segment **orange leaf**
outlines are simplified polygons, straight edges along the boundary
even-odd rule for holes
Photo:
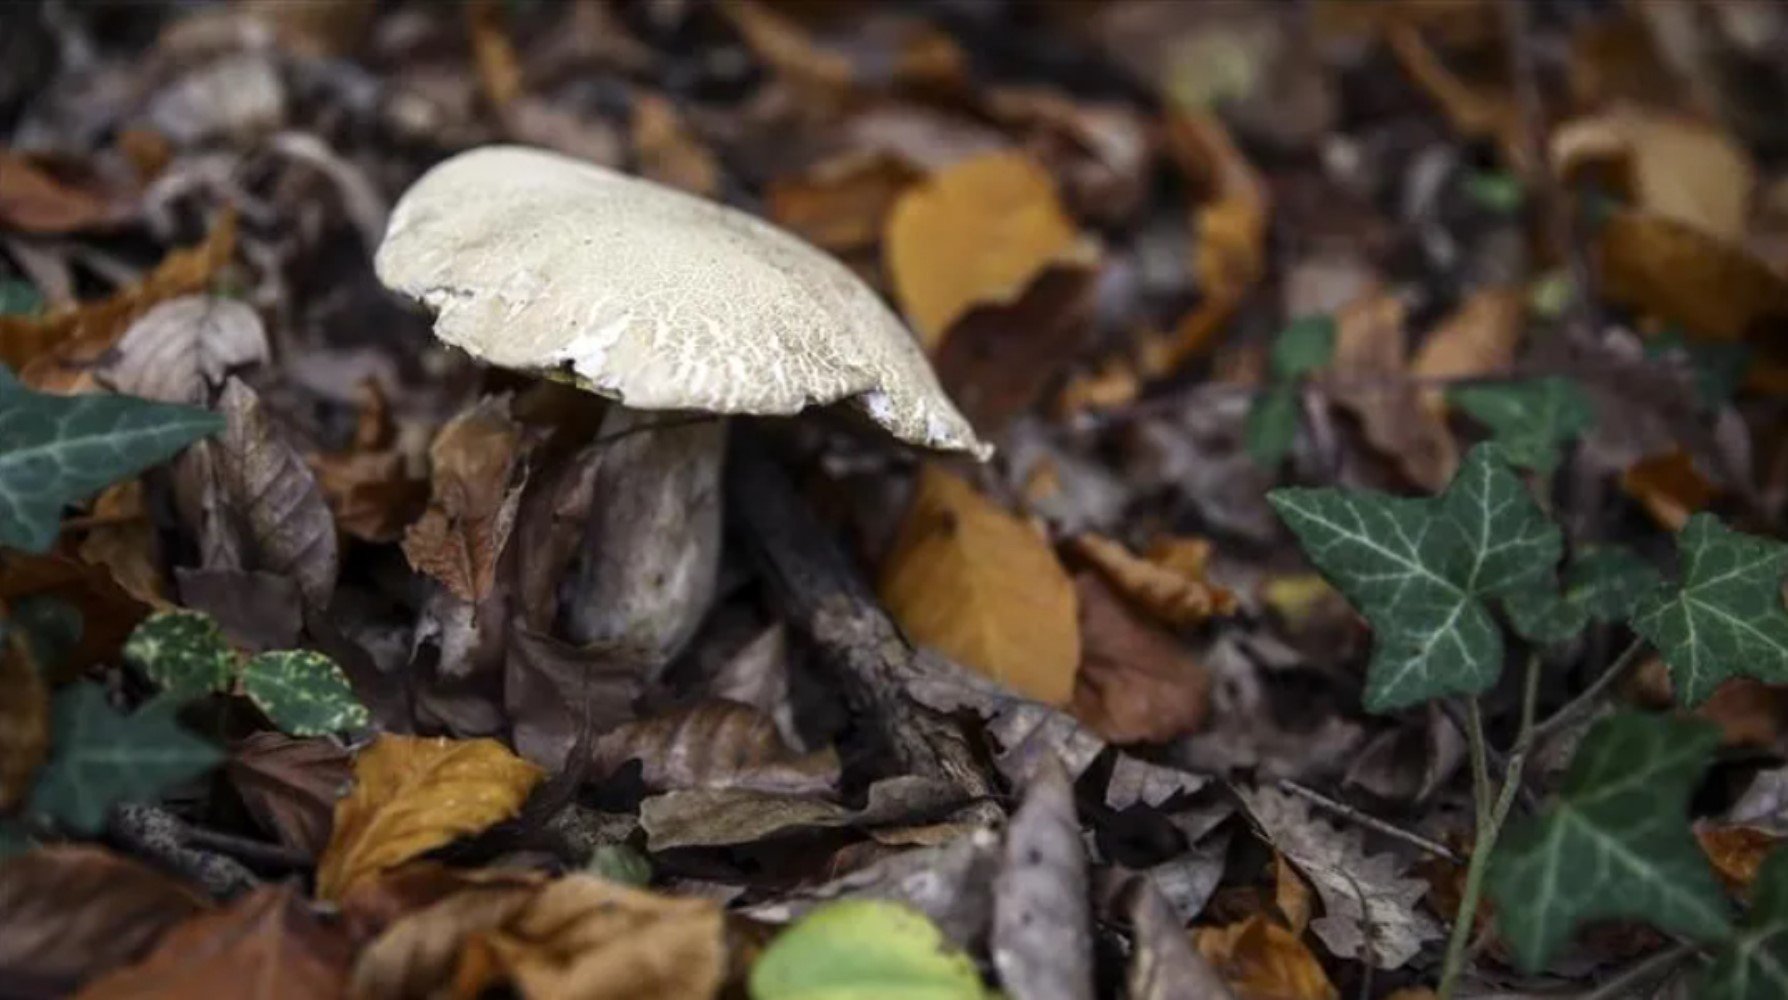
[[[880,594],[907,633],[1032,699],[1059,706],[1072,696],[1081,647],[1074,588],[1047,542],[1026,524],[976,492],[968,483],[933,463],[922,470],[914,499],[882,570]]]
[[[1641,504],[1657,523],[1672,531],[1680,530],[1690,515],[1705,508],[1715,496],[1715,488],[1697,469],[1691,456],[1679,447],[1671,452],[1645,458],[1626,469],[1620,479],[1621,488]]]
[[[509,105],[522,93],[523,83],[521,66],[514,45],[509,36],[503,5],[495,0],[472,0],[465,9],[478,81],[485,98],[493,108],[501,109]]]
[[[515,815],[543,772],[490,738],[464,741],[384,735],[357,756],[354,767],[355,784],[351,793],[336,804],[333,834],[318,866],[317,891],[320,898],[337,899],[363,879]]]
[[[1274,851],[1274,904],[1294,933],[1302,934],[1313,915],[1312,889],[1289,861],[1280,852]]]
[[[1194,539],[1162,539],[1152,544],[1147,558],[1134,555],[1119,543],[1095,533],[1085,533],[1070,540],[1072,552],[1089,562],[1130,604],[1164,624],[1174,628],[1194,625],[1212,616],[1234,613],[1235,596],[1225,589],[1211,584],[1204,576],[1210,543]]]
[[[901,194],[921,177],[917,170],[899,158],[882,152],[850,153],[821,163],[802,174],[771,179],[766,193],[767,211],[771,219],[820,247],[838,253],[873,248],[880,238],[888,216]]]
[[[161,568],[159,538],[144,508],[142,481],[133,478],[107,488],[94,499],[90,516],[85,519],[87,531],[77,550],[81,559],[88,564],[105,567],[123,590],[146,605],[160,609],[170,607]]]
[[[35,774],[46,754],[49,743],[49,710],[47,688],[30,654],[30,646],[22,630],[14,628],[0,642],[0,689],[7,693],[0,701],[0,815],[9,812],[22,801],[31,788]]]
[[[1692,335],[1731,342],[1788,323],[1788,282],[1741,245],[1728,242],[1682,221],[1636,211],[1621,211],[1606,220],[1596,240],[1604,293],[1612,300],[1682,326]]]
[[[1728,888],[1740,893],[1748,892],[1755,881],[1762,864],[1781,838],[1762,829],[1743,826],[1698,826],[1695,832],[1698,842],[1718,875]]]
[[[99,188],[66,180],[43,168],[27,156],[0,150],[0,227],[35,233],[64,233],[86,229],[116,221],[120,213],[111,200]]]
[[[1429,335],[1415,355],[1410,371],[1416,376],[1425,379],[1473,377],[1506,371],[1512,363],[1523,331],[1526,297],[1508,286],[1480,289],[1468,297],[1453,314]],[[1423,390],[1423,402],[1432,412],[1445,413],[1441,389],[1429,387]]]
[[[1298,935],[1258,914],[1225,927],[1205,927],[1194,930],[1194,942],[1201,954],[1216,968],[1240,1000],[1338,1000],[1339,994],[1319,962]]]
[[[632,120],[632,139],[640,173],[655,181],[707,197],[716,196],[720,185],[720,167],[714,156],[688,128],[682,116],[671,101],[657,94],[641,93],[635,97]]]

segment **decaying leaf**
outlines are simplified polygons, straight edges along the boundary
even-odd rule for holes
[[[1044,168],[1022,153],[1010,152],[982,155],[950,167],[903,194],[888,217],[884,249],[898,302],[913,322],[927,351],[938,351],[950,327],[976,304],[1014,302],[1046,268],[1056,264],[1091,263],[1097,252],[1084,242],[1059,202],[1054,184]]]
[[[260,826],[280,843],[314,858],[321,854],[329,841],[336,801],[347,792],[352,778],[351,755],[330,739],[296,739],[273,731],[253,734],[234,747],[223,772]]]
[[[961,790],[951,782],[908,775],[880,780],[869,787],[867,803],[858,810],[822,798],[767,793],[737,788],[672,791],[646,799],[640,806],[640,826],[647,832],[647,849],[655,853],[681,847],[720,846],[757,843],[771,838],[820,830],[858,827],[865,828],[931,821],[963,803]]]
[[[0,226],[14,230],[36,233],[65,233],[116,224],[126,216],[124,209],[104,188],[88,179],[64,176],[30,156],[0,149]]]
[[[318,896],[337,900],[362,879],[513,816],[542,775],[539,769],[490,739],[460,741],[385,735],[361,752],[354,762],[354,791],[337,803],[331,840],[318,865]]]
[[[1695,837],[1726,888],[1742,895],[1747,894],[1755,882],[1765,860],[1781,841],[1781,837],[1761,828],[1741,825],[1697,825]]]
[[[1112,743],[1167,742],[1200,729],[1209,710],[1211,678],[1200,663],[1169,633],[1136,617],[1098,576],[1083,572],[1074,579],[1080,613],[1083,656],[1076,678],[1071,711],[1085,726]]]
[[[624,648],[575,647],[517,622],[512,623],[504,659],[503,703],[512,720],[514,747],[523,757],[556,772],[581,736],[602,734],[634,718],[633,704],[642,689],[648,659],[645,654]]]
[[[1203,958],[1216,968],[1238,1000],[1338,1000],[1340,995],[1316,957],[1296,934],[1261,914],[1224,927],[1198,927],[1193,938]]]
[[[995,880],[991,953],[1003,985],[1012,995],[1050,1000],[1089,1000],[1094,995],[1085,849],[1082,844],[1071,781],[1059,760],[1050,758],[1034,776],[1007,830],[1002,866]]]
[[[0,553],[0,600],[10,604],[23,598],[39,596],[56,598],[79,610],[84,624],[79,641],[64,663],[50,673],[51,682],[65,680],[97,662],[112,661],[131,630],[150,610],[122,589],[106,569],[58,554],[36,555],[10,550]]]
[[[946,330],[941,346],[936,348],[934,365],[941,383],[980,435],[997,435],[1017,416],[1032,407],[1083,346],[1092,324],[1098,280],[1095,270],[1082,264],[1048,266],[1013,300],[984,303],[969,308]]]
[[[351,445],[343,451],[311,453],[307,458],[344,534],[372,542],[393,542],[403,537],[404,529],[422,515],[430,486],[412,473],[412,455],[400,445],[386,394],[377,378],[368,377],[359,385],[360,408]]]
[[[1788,320],[1788,281],[1740,244],[1724,241],[1689,224],[1666,217],[1630,210],[1615,213],[1603,223],[1595,242],[1603,293],[1611,300],[1682,326],[1693,336],[1731,342],[1771,330],[1779,331]]]
[[[466,20],[479,84],[483,95],[493,108],[504,109],[520,96],[523,88],[522,67],[514,45],[509,36],[505,6],[495,0],[473,0],[465,6]]]
[[[189,295],[158,303],[130,324],[101,371],[101,378],[120,393],[167,402],[205,405],[234,370],[268,361],[270,348],[260,316],[244,302],[205,295]]]
[[[1073,587],[1047,543],[1028,526],[976,492],[968,483],[937,465],[927,465],[921,474],[915,498],[884,566],[880,590],[891,611],[914,641],[931,645],[1022,694],[1047,704],[1062,705],[1070,699],[1081,648]]]
[[[1072,551],[1095,567],[1104,579],[1134,607],[1168,627],[1192,626],[1213,616],[1233,613],[1237,604],[1233,593],[1208,581],[1205,570],[1211,548],[1210,543],[1201,539],[1161,538],[1152,543],[1143,557],[1133,554],[1119,542],[1089,531],[1073,538],[1069,544]]]
[[[509,417],[507,397],[489,397],[445,423],[430,447],[432,494],[426,513],[405,532],[403,549],[413,567],[434,577],[462,600],[481,601],[494,585],[497,564],[513,526],[521,492],[521,428]]]
[[[233,568],[261,569],[293,577],[308,605],[325,608],[333,595],[338,571],[338,545],[333,517],[310,468],[283,438],[259,396],[241,380],[230,377],[217,404],[227,423],[214,449],[214,467],[227,506],[226,521],[232,526],[249,566]]]
[[[1550,156],[1556,169],[1566,177],[1602,165],[1612,166],[1636,209],[1695,227],[1717,238],[1740,241],[1748,230],[1757,172],[1748,153],[1720,128],[1688,119],[1625,106],[1562,124],[1550,135]]]
[[[123,590],[146,605],[164,608],[169,606],[161,563],[160,537],[144,508],[142,479],[132,479],[107,488],[93,500],[92,521],[78,547],[77,554],[85,563],[104,567]]]
[[[1337,343],[1324,388],[1332,398],[1359,419],[1367,441],[1406,474],[1412,482],[1431,492],[1441,490],[1459,464],[1457,450],[1444,420],[1423,402],[1423,395],[1415,386],[1397,381],[1406,377],[1408,360],[1403,305],[1393,294],[1379,293],[1365,296],[1343,308],[1337,315]]]
[[[1134,889],[1130,913],[1133,930],[1133,950],[1126,982],[1127,996],[1133,1000],[1233,1000],[1226,985],[1207,959],[1194,948],[1190,937],[1168,903],[1149,881],[1142,879]]]
[[[623,725],[595,741],[593,761],[596,774],[608,774],[632,758],[642,763],[641,781],[652,791],[700,788],[741,788],[775,793],[827,795],[838,782],[840,763],[832,748],[805,754],[796,753],[784,743],[773,720],[754,707],[723,700],[705,700],[682,708]]]

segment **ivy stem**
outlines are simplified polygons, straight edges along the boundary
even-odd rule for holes
[[[1530,653],[1524,667],[1520,728],[1493,804],[1489,802],[1491,794],[1487,763],[1487,747],[1479,702],[1475,697],[1468,704],[1467,731],[1473,762],[1476,833],[1464,886],[1447,945],[1438,992],[1440,1000],[1450,1000],[1465,965],[1490,856],[1504,824],[1518,796],[1536,711],[1540,674],[1540,656]]]
[[[1646,646],[1643,638],[1635,638],[1607,669],[1585,690],[1546,719],[1524,730],[1524,744],[1533,745],[1554,734],[1594,707],[1615,683],[1638,662]]]

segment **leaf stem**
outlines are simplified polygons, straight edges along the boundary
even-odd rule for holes
[[[1526,729],[1524,744],[1533,745],[1554,734],[1594,707],[1606,693],[1639,659],[1647,644],[1642,638],[1635,638],[1605,671],[1585,690],[1546,719]]]

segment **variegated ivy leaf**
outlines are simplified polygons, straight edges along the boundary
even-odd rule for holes
[[[1448,694],[1480,692],[1492,685],[1500,670],[1503,652],[1501,635],[1483,600],[1537,587],[1551,588],[1563,540],[1493,445],[1481,445],[1470,452],[1444,493],[1433,498],[1399,498],[1376,492],[1333,489],[1281,489],[1268,494],[1274,508],[1297,536],[1312,562],[1367,618],[1374,630],[1374,649],[1364,700],[1369,711],[1389,711]]]
[[[1558,464],[1561,446],[1586,431],[1593,424],[1595,413],[1589,398],[1572,379],[1554,376],[1516,382],[1473,385],[1454,388],[1449,394],[1450,401],[1490,429],[1496,442],[1504,447],[1511,463],[1549,476]]]
[[[356,698],[346,677],[335,663],[327,657],[312,651],[294,650],[262,653],[249,660],[242,669],[242,691],[281,730],[293,736],[316,736],[364,726],[369,722],[369,712]]]
[[[1486,886],[1497,907],[1499,931],[1520,964],[1532,970],[1542,967],[1580,924],[1596,919],[1635,918],[1698,940],[1713,940],[1729,930],[1729,912],[1719,884],[1690,829],[1687,812],[1690,796],[1719,739],[1715,727],[1700,721],[1621,712],[1598,721],[1584,737],[1567,772],[1557,803],[1543,815],[1510,828],[1492,857]]]
[[[1682,576],[1679,585],[1656,590],[1639,601],[1632,620],[1633,628],[1656,648],[1670,670],[1677,699],[1688,706],[1704,701],[1723,680],[1738,674],[1775,682],[1788,681],[1788,611],[1784,607],[1780,584],[1788,571],[1788,544],[1727,529],[1713,515],[1699,514],[1692,516],[1677,537]]]
[[[0,544],[37,552],[47,551],[57,535],[62,507],[173,456],[188,444],[223,428],[221,418],[205,410],[113,395],[56,396],[28,391],[11,374],[0,368]]]
[[[1750,909],[1743,926],[1731,939],[1716,951],[1697,995],[1705,1000],[1777,1000],[1788,995],[1788,850],[1777,850],[1764,862],[1754,883]]]
[[[237,657],[214,620],[202,613],[188,610],[172,610],[153,614],[135,628],[124,646],[124,657],[162,689],[172,694],[193,697],[229,688],[234,680]]]

